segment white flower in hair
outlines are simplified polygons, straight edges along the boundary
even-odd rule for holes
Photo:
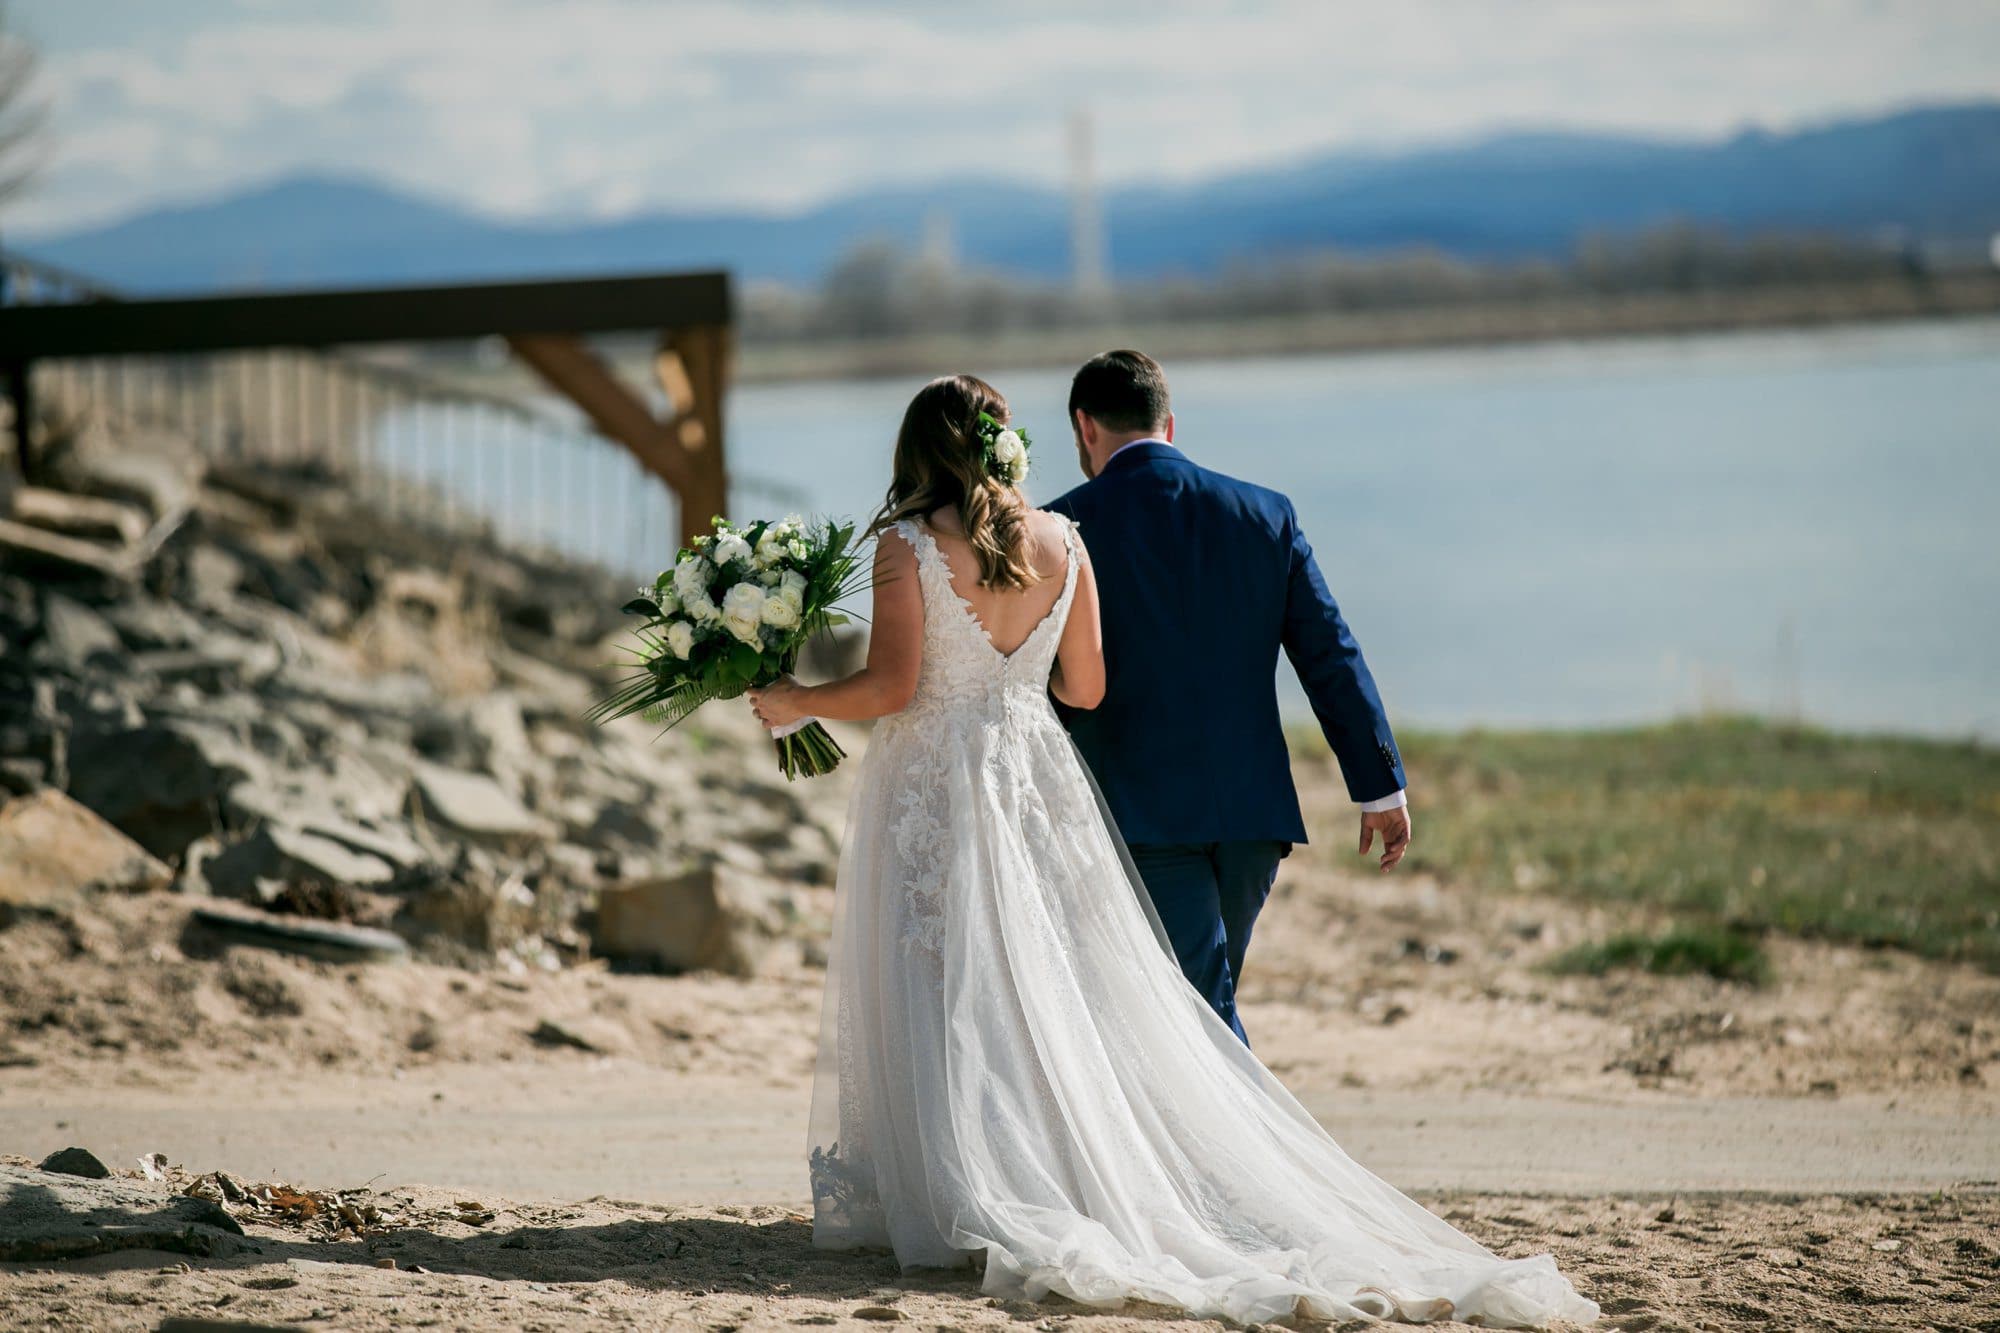
[[[993,446],[993,457],[999,471],[1011,481],[1018,482],[1026,476],[1028,456],[1026,448],[1017,432],[1010,429],[1001,431],[996,437]]]

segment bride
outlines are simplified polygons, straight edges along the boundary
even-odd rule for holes
[[[1095,580],[1073,523],[1029,506],[1015,483],[1023,471],[1004,398],[981,380],[962,375],[932,381],[910,403],[896,443],[893,478],[877,524],[875,615],[866,667],[827,685],[778,684],[751,696],[760,720],[775,730],[805,717],[878,719],[857,779],[844,840],[815,1084],[810,1164],[818,1247],[890,1246],[905,1267],[983,1262],[986,1292],[1039,1299],[1050,1291],[1094,1307],[1138,1299],[1250,1324],[1300,1312],[1318,1318],[1456,1319],[1509,1327],[1597,1317],[1547,1256],[1499,1258],[1349,1159],[1182,977],[1147,895],[1049,698],[1090,710],[1105,691]]]

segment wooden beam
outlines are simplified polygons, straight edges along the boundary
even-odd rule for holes
[[[474,339],[495,334],[575,334],[687,326],[727,325],[731,318],[730,283],[724,271],[490,284],[318,291],[0,307],[0,364],[41,358],[169,354],[280,346],[319,347],[350,344]]]
[[[644,465],[682,496],[699,480],[680,428],[656,419],[646,404],[581,340],[571,336],[510,335],[507,340],[516,354],[554,388],[578,405],[601,433],[625,445]]]
[[[656,380],[667,397],[673,413],[677,417],[692,416],[695,404],[695,393],[684,361],[672,345],[670,336],[663,335],[653,361],[653,368]]]
[[[683,544],[708,529],[711,517],[728,512],[728,479],[725,461],[723,411],[731,350],[728,328],[720,324],[703,327],[667,330],[665,343],[683,365],[690,386],[692,415],[702,425],[702,442],[687,451],[692,477],[689,486],[681,488]]]

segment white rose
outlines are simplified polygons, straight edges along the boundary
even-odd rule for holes
[[[678,658],[685,660],[690,657],[695,641],[694,627],[686,621],[676,620],[668,626],[665,636],[669,648]]]
[[[731,587],[725,595],[722,605],[722,618],[725,628],[734,636],[746,643],[761,647],[758,631],[762,621],[763,609],[768,599],[763,589],[752,583],[744,582]]]
[[[781,595],[767,598],[762,608],[761,617],[764,624],[778,630],[789,630],[797,627],[800,622],[799,609]]]
[[[712,553],[713,562],[719,567],[738,561],[749,562],[752,554],[749,544],[737,533],[729,532],[718,537]]]
[[[774,524],[766,529],[758,540],[755,553],[756,560],[759,565],[767,567],[779,563],[785,556],[785,542],[788,535],[783,529],[783,525]]]
[[[722,617],[722,613],[712,600],[705,593],[685,603],[685,612],[694,621],[700,624],[711,625],[718,623]]]
[[[809,550],[807,543],[801,538],[794,537],[786,543],[786,549],[793,559],[803,561],[808,558]]]
[[[768,569],[758,575],[758,583],[767,589],[774,589],[780,585],[784,573],[777,569]]]
[[[681,609],[681,603],[673,588],[657,584],[649,593],[650,597],[658,606],[663,617],[675,616]]]
[[[1022,480],[1027,473],[1028,461],[1027,449],[1017,432],[1005,429],[996,437],[993,447],[993,457],[1000,473],[1016,483]]]
[[[683,605],[692,608],[700,601],[708,600],[707,588],[715,573],[714,566],[701,557],[690,555],[678,564],[674,572],[673,584],[675,593]]]
[[[775,595],[790,604],[795,611],[802,609],[804,596],[807,586],[807,578],[799,571],[785,571]]]

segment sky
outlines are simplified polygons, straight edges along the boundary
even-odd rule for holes
[[[905,4],[778,0],[13,0],[6,22],[39,49],[51,127],[35,189],[0,208],[0,226],[44,235],[300,173],[373,178],[499,216],[598,219],[647,211],[788,210],[867,186],[990,178],[1000,208],[1010,181],[1057,182],[1065,173],[1064,125],[1073,107],[1090,109],[1103,182],[1180,181],[1336,150],[1392,148],[1530,126],[1714,137],[1749,124],[1784,128],[1904,105],[2000,96],[2000,3],[1990,0],[1290,0]]]

